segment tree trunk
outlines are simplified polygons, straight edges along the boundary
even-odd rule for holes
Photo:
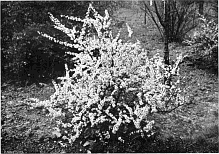
[[[203,15],[204,13],[204,1],[202,0],[198,2],[199,8],[199,14]]]
[[[145,9],[144,16],[144,22],[145,26],[147,22],[147,14],[146,10],[147,12],[146,5],[144,2],[144,11]]]
[[[169,12],[170,11],[169,9],[169,5],[168,7],[169,3],[169,0],[164,1],[165,4],[164,5],[164,61],[166,65],[169,65],[169,50],[168,46],[169,42],[168,40],[169,36],[169,28],[168,24],[169,25],[168,21],[169,19],[169,14],[170,16]]]
[[[169,65],[169,47],[168,49],[169,41],[169,22],[168,22],[170,17],[170,13],[169,0],[165,0],[164,3],[164,62],[166,65],[167,68]],[[170,85],[170,78],[168,77],[164,77],[164,84],[168,85],[169,87]]]

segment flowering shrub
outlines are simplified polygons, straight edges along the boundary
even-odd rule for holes
[[[197,56],[202,58],[205,57],[210,58],[210,60],[214,60],[213,61],[217,66],[218,54],[218,24],[213,21],[215,20],[208,20],[202,16],[200,18],[201,25],[198,31],[196,31],[190,40],[186,40],[185,42],[186,42],[190,45],[191,45],[194,50],[194,53],[196,57],[198,57]]]
[[[124,42],[119,39],[120,32],[116,37],[112,37],[112,31],[110,27],[111,20],[107,11],[105,11],[105,17],[100,16],[90,4],[85,19],[75,17],[61,16],[69,19],[84,23],[80,31],[75,27],[69,29],[60,23],[61,22],[50,13],[50,17],[55,24],[55,27],[68,35],[73,43],[64,42],[56,39],[46,34],[41,34],[49,39],[64,45],[78,49],[81,53],[73,53],[69,52],[66,54],[74,55],[75,67],[70,69],[66,66],[66,76],[58,78],[62,81],[58,83],[53,82],[55,87],[55,91],[50,100],[42,101],[35,104],[35,106],[43,106],[47,108],[50,114],[57,122],[57,126],[54,133],[68,142],[62,142],[63,146],[79,140],[82,145],[86,146],[92,143],[87,141],[100,142],[104,143],[110,140],[125,142],[136,137],[147,137],[153,135],[153,127],[154,121],[149,118],[151,114],[160,110],[168,110],[175,107],[181,103],[179,93],[180,89],[178,88],[179,80],[175,79],[171,79],[171,86],[167,86],[164,82],[164,77],[171,78],[174,74],[177,78],[179,60],[172,66],[166,67],[163,62],[162,58],[156,55],[152,59],[148,59],[146,53],[142,48],[139,41],[133,42]],[[133,32],[127,23],[129,38]],[[91,11],[94,14],[91,16]]]

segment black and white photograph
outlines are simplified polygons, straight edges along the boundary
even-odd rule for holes
[[[36,1],[6,1],[1,1],[1,124],[1,153],[9,154],[20,153],[154,153],[219,153],[218,118],[218,0],[126,0],[58,1],[50,0]]]

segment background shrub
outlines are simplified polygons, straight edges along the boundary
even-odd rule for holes
[[[200,25],[198,28],[193,34],[189,40],[185,41],[186,42],[193,48],[193,53],[192,51],[191,56],[193,56],[195,61],[202,61],[206,63],[204,65],[208,65],[208,67],[213,67],[217,72],[218,64],[218,24],[213,20],[209,20],[207,19],[203,16],[201,16],[199,20],[200,20]]]

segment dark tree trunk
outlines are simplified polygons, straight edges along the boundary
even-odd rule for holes
[[[146,5],[144,2],[144,10],[145,8],[144,17],[144,22],[145,26],[147,22],[147,14],[146,10],[147,12]]]
[[[199,8],[199,14],[203,15],[204,13],[204,1],[202,0],[198,2]]]
[[[169,0],[165,0],[164,3],[164,64],[165,62],[166,66],[169,66],[169,47],[168,49],[169,41],[169,27],[170,11]],[[164,77],[164,82],[165,84],[170,86],[170,78],[166,77]]]
[[[169,11],[170,11],[169,8],[169,0],[166,0],[164,6],[164,10],[165,8],[164,13],[164,61],[166,65],[169,65],[169,50],[168,46],[169,42],[168,37],[169,39],[169,28],[168,24],[169,25],[168,21],[169,19],[169,14],[170,16]]]

